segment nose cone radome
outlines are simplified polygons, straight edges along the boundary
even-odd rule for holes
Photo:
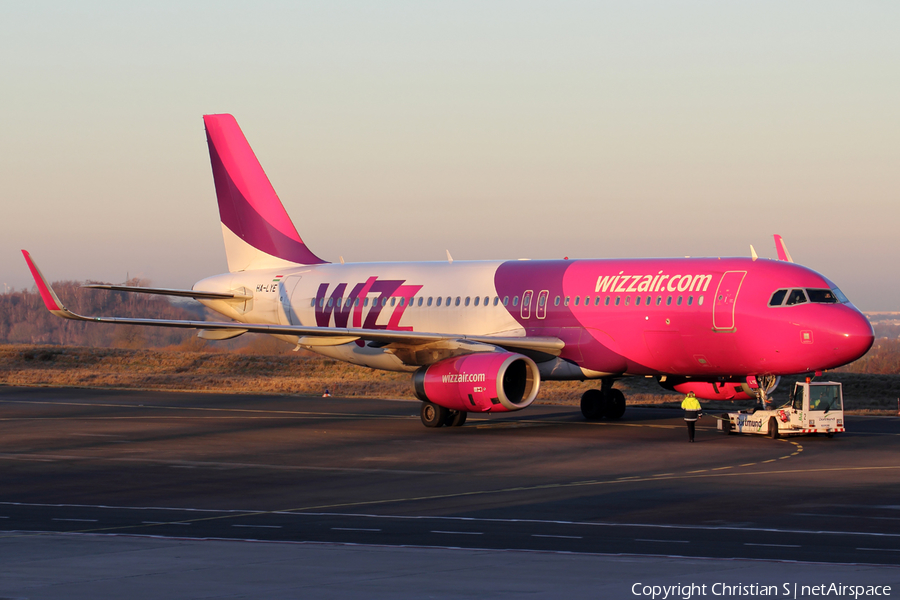
[[[832,322],[830,328],[834,337],[835,352],[843,365],[854,361],[861,357],[870,349],[874,342],[874,331],[868,319],[856,309],[848,306],[844,306],[841,315]]]

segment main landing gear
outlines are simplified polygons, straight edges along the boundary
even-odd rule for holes
[[[468,413],[464,411],[455,411],[428,401],[422,403],[420,414],[421,420],[426,427],[434,428],[444,426],[451,426],[456,427],[461,426],[465,423]]]
[[[602,419],[616,420],[622,417],[626,408],[625,396],[620,390],[612,388],[610,383],[604,382],[600,390],[596,389],[587,390],[581,397],[581,412],[588,421],[596,421]]]

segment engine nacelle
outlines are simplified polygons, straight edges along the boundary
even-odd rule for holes
[[[754,399],[758,398],[758,391],[749,385],[746,380],[729,381],[721,382],[716,380],[708,381],[675,377],[670,377],[664,382],[659,382],[662,387],[685,394],[692,391],[697,398],[707,400],[723,400],[728,401]],[[774,391],[775,385],[768,392]]]
[[[465,355],[443,360],[418,370],[413,376],[416,394],[420,400],[429,401],[452,410],[475,412],[503,412],[520,410],[530,405],[538,394],[540,383],[539,371],[533,360],[523,355],[505,352],[486,352]]]

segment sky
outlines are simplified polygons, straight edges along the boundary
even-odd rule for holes
[[[455,260],[680,256],[748,256],[752,243],[761,257],[776,257],[772,234],[782,234],[795,261],[827,275],[864,311],[900,311],[900,2],[760,1],[511,2],[341,2],[80,2],[0,1],[0,281],[6,290],[32,286],[19,250],[28,248],[48,278],[118,282],[137,275],[161,287],[188,287],[201,278],[227,270],[201,115],[225,112],[235,115],[306,244],[329,261],[444,260],[448,249]]]

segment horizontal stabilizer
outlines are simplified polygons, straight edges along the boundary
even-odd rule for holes
[[[228,292],[223,293],[192,290],[183,290],[164,288],[156,288],[133,286],[126,286],[99,284],[87,284],[80,286],[84,288],[103,289],[113,291],[119,291],[131,293],[138,293],[162,295],[181,297],[188,297],[198,299],[211,299],[209,300],[222,299],[246,300],[253,299],[251,295]]]

